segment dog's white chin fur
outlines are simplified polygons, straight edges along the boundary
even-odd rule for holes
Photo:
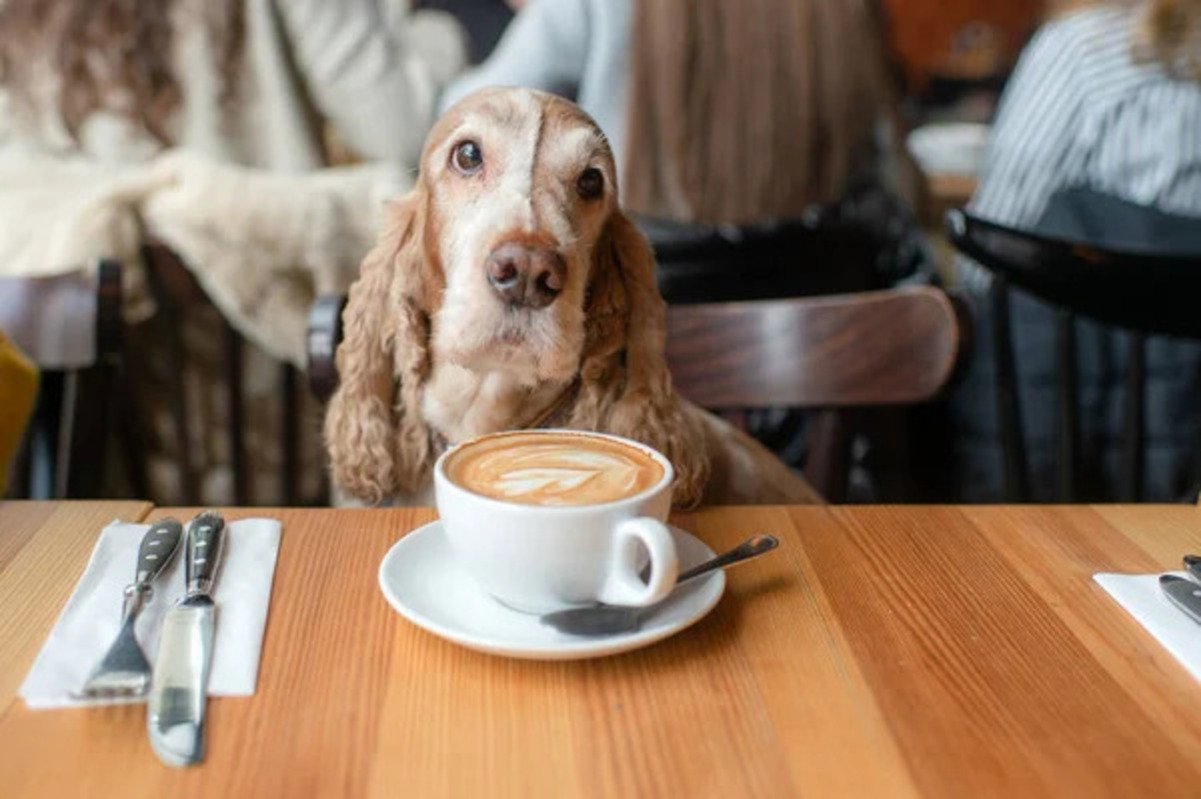
[[[543,309],[510,309],[499,303],[491,303],[490,307],[467,309],[447,303],[435,317],[431,346],[436,358],[481,373],[501,371],[511,374],[521,383],[532,385],[542,382],[562,382],[575,378],[584,342],[584,315],[581,309],[569,307],[560,299]]]

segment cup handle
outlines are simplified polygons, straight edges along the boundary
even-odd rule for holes
[[[674,588],[678,571],[678,559],[672,534],[662,522],[648,516],[620,521],[615,528],[614,554],[611,573],[602,588],[599,598],[601,602],[614,605],[643,606],[653,604],[665,598]],[[639,575],[638,546],[640,541],[650,554],[650,577],[645,585]]]

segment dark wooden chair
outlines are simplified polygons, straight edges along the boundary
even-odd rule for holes
[[[843,411],[850,408],[916,404],[938,397],[956,373],[967,337],[966,317],[948,295],[931,288],[913,288],[828,297],[669,306],[667,357],[676,387],[685,396],[705,408],[726,413],[737,423],[739,411],[776,407],[819,409],[807,476],[829,501],[844,499],[852,430]],[[345,297],[323,297],[311,312],[309,332],[309,371],[311,388],[319,398],[326,401],[338,384],[333,356],[341,337],[340,324]]]
[[[911,280],[924,270],[925,254],[919,238],[908,232],[913,227],[904,209],[885,193],[868,186],[859,186],[837,203],[812,206],[798,218],[745,225],[706,226],[638,216],[634,219],[649,239],[655,252],[657,284],[663,297],[673,307],[692,304],[770,300],[843,294],[883,289],[901,280]],[[789,463],[812,462],[813,424],[822,425],[822,417],[806,410],[774,407],[737,414],[737,419]],[[854,414],[867,439],[878,445],[871,452],[885,456],[900,449],[894,442],[902,441],[919,422],[915,414],[898,409]],[[862,461],[872,486],[857,488],[857,493],[870,496],[912,495],[913,482],[903,479],[902,472],[871,456]],[[851,414],[837,416],[845,422]]]
[[[200,308],[210,309],[219,314],[198,282],[178,256],[166,246],[151,243],[144,247],[142,253],[151,291],[164,319],[163,334],[174,361],[181,364],[186,360],[181,327],[176,322],[186,314]],[[251,488],[244,433],[246,415],[243,394],[243,338],[222,315],[221,325],[225,363],[224,376],[229,427],[227,434],[234,484],[234,501],[240,505],[250,504]],[[282,504],[287,505],[301,504],[298,441],[299,410],[297,370],[290,364],[282,363],[278,366],[281,380],[280,409],[283,426],[279,444],[282,467]],[[194,422],[181,370],[172,374],[171,394],[176,462],[180,472],[181,504],[200,504],[201,496],[197,467],[191,458],[190,429]]]
[[[940,397],[956,375],[970,334],[966,315],[953,298],[935,288],[919,287],[827,297],[671,306],[668,315],[667,357],[675,388],[686,398],[739,424],[741,411],[774,407],[814,409],[805,469],[807,478],[832,503],[846,499],[851,442],[855,431],[852,409],[920,404]]]
[[[145,421],[136,392],[118,387],[132,382],[139,365],[125,353],[125,332],[121,316],[121,264],[107,260],[99,265],[97,282],[79,275],[40,278],[39,296],[55,297],[59,305],[68,302],[78,306],[81,292],[95,293],[94,361],[64,365],[40,357],[37,342],[16,341],[42,369],[39,401],[17,463],[14,494],[36,498],[94,497],[100,488],[100,469],[110,440],[119,440],[130,492],[141,499],[149,495],[141,424]],[[155,335],[160,333],[173,363],[183,364],[186,357],[180,320],[202,308],[220,314],[181,259],[165,245],[148,243],[141,253],[150,292],[159,310]],[[227,389],[228,441],[234,484],[234,502],[250,505],[251,489],[244,434],[243,349],[245,343],[240,334],[222,316],[222,335],[225,360],[224,378]],[[172,501],[185,505],[201,504],[200,478],[192,454],[193,416],[182,370],[173,370],[169,387],[175,460],[180,472],[180,493]],[[300,389],[296,368],[280,363],[281,382],[280,409],[284,427],[280,442],[284,505],[301,503],[298,439]]]
[[[93,274],[77,273],[31,278],[8,278],[0,281],[0,289],[7,301],[0,322],[41,371],[39,391],[32,420],[18,456],[13,485],[14,495],[36,499],[50,499],[95,496],[99,489],[100,465],[106,460],[108,445],[125,414],[118,404],[121,394],[116,390],[122,366],[122,267],[114,261],[101,261]]]
[[[1124,427],[1125,448],[1121,492],[1124,501],[1138,501],[1143,493],[1145,449],[1145,336],[1153,333],[1201,340],[1201,316],[1196,309],[1196,298],[1201,295],[1201,248],[1191,253],[1177,248],[1167,252],[1123,245],[1110,235],[1103,245],[1081,237],[1013,229],[956,209],[947,215],[947,229],[955,247],[990,271],[994,276],[989,295],[993,349],[997,372],[997,407],[1004,464],[1005,495],[1010,502],[1029,501],[1030,492],[1009,311],[1011,286],[1020,288],[1058,307],[1056,323],[1057,397],[1057,482],[1060,501],[1071,502],[1077,500],[1079,457],[1078,386],[1075,323],[1078,314],[1130,331]],[[1114,200],[1102,198],[1087,201],[1082,207],[1102,207],[1107,217],[1124,214],[1128,220],[1160,213],[1128,204],[1115,210]]]

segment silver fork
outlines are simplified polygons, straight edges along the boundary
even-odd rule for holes
[[[88,699],[107,698],[135,698],[146,694],[149,689],[151,670],[144,653],[135,636],[135,623],[138,615],[153,593],[152,583],[172,559],[179,547],[183,530],[179,521],[169,518],[156,523],[147,531],[140,544],[134,582],[125,587],[122,615],[122,625],[114,641],[76,697]]]

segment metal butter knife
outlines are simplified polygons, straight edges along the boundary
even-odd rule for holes
[[[1186,555],[1183,559],[1183,564],[1187,572],[1194,579],[1190,580],[1173,575],[1161,575],[1159,583],[1165,596],[1183,612],[1195,621],[1201,624],[1201,556],[1193,555]]]
[[[163,762],[172,766],[187,766],[203,760],[207,687],[211,663],[215,621],[215,607],[211,594],[224,543],[225,522],[217,513],[205,512],[188,525],[185,562],[186,596],[168,612],[162,626],[148,706],[148,733],[153,750]]]
[[[1168,574],[1160,576],[1159,581],[1161,588],[1168,599],[1182,611],[1196,622],[1201,623],[1201,586],[1195,581]]]

